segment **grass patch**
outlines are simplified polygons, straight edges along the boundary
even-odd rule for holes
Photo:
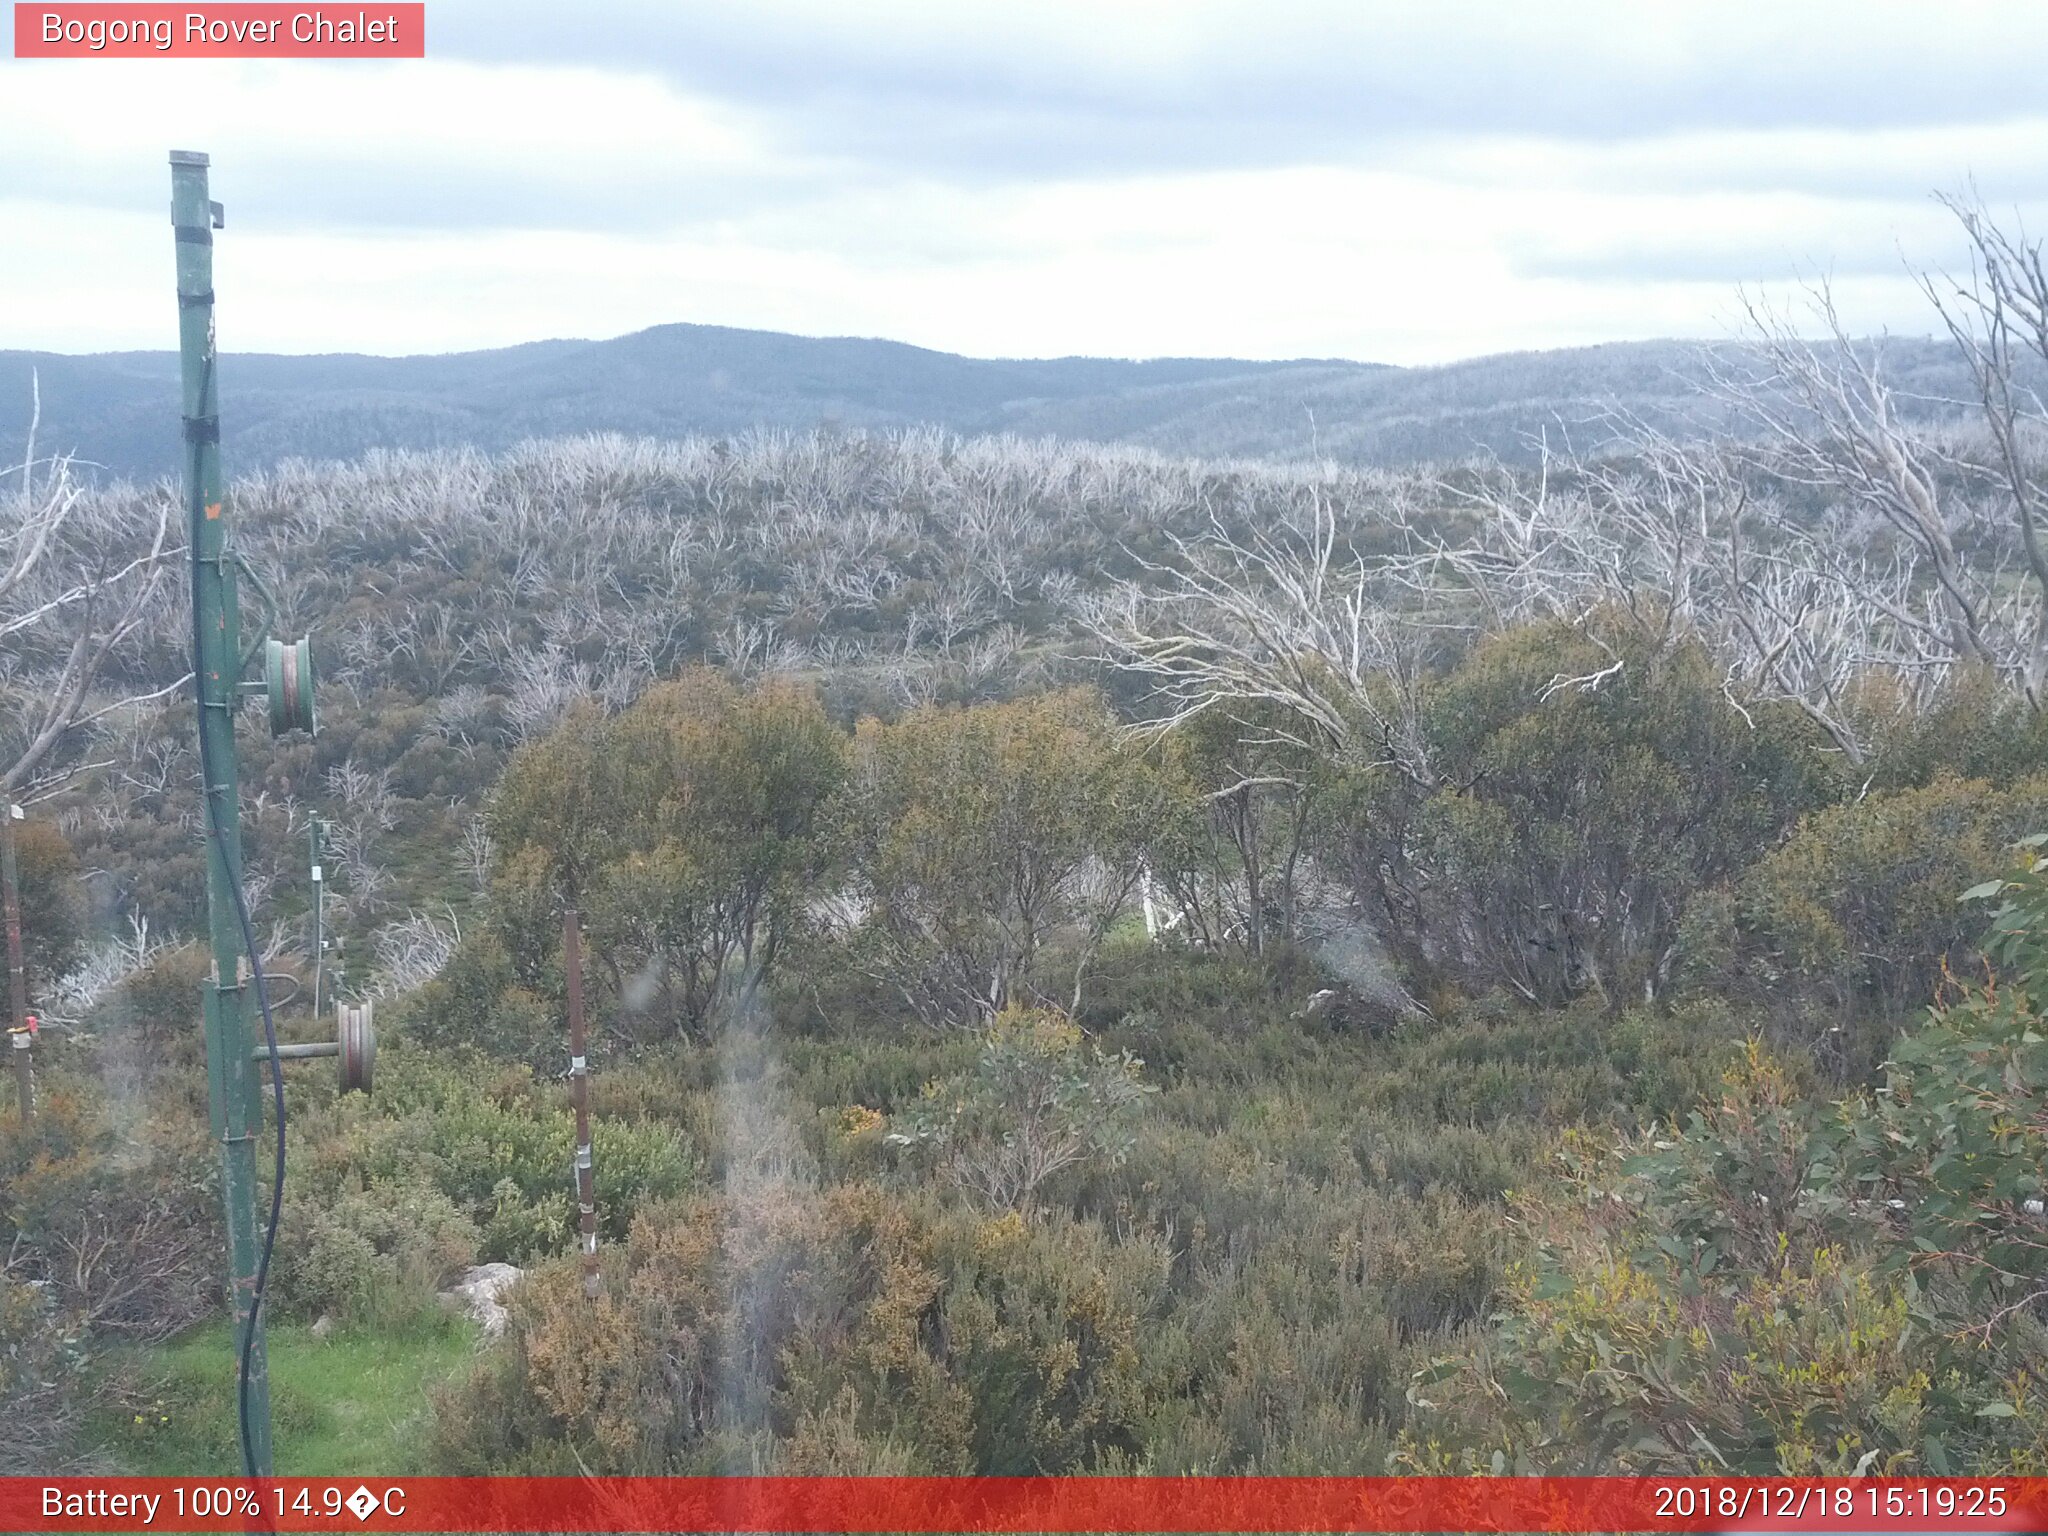
[[[424,1429],[430,1388],[468,1368],[475,1355],[473,1327],[451,1319],[431,1329],[393,1335],[335,1334],[319,1339],[305,1325],[279,1324],[267,1329],[276,1471],[289,1476],[417,1475],[426,1472]],[[238,1475],[240,1470],[233,1375],[234,1341],[226,1319],[190,1330],[163,1345],[123,1351],[111,1361],[120,1407],[100,1413],[92,1427],[109,1460],[129,1474],[151,1476]]]

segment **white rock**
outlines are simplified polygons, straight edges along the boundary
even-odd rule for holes
[[[1324,1010],[1338,995],[1334,989],[1325,988],[1317,991],[1309,997],[1303,1007],[1293,1013],[1290,1017],[1297,1020],[1316,1016]]]
[[[444,1303],[465,1312],[476,1320],[487,1337],[496,1338],[503,1332],[508,1315],[501,1299],[504,1293],[524,1278],[524,1271],[510,1264],[491,1263],[465,1269],[454,1285],[441,1293]]]

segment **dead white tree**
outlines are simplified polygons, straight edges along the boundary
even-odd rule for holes
[[[131,912],[128,917],[130,935],[102,939],[85,947],[70,971],[53,982],[43,996],[43,1015],[47,1022],[77,1028],[110,993],[147,968],[178,943],[177,939],[151,935],[147,915]]]
[[[2048,271],[2040,240],[2029,240],[2022,225],[2009,232],[1991,221],[1974,198],[1946,194],[1940,199],[1957,217],[1971,244],[1971,268],[1966,277],[1922,274],[1921,286],[1943,319],[1971,373],[1991,450],[1985,474],[2006,496],[2025,559],[2030,597],[2021,635],[2020,687],[2032,709],[2048,708],[2048,540],[2041,527],[2048,514],[2048,408],[2041,393],[2048,370]]]
[[[474,892],[480,897],[488,890],[496,849],[484,817],[480,815],[472,815],[466,823],[461,849],[462,862],[470,878]]]
[[[1813,720],[1852,764],[1862,764],[1866,749],[1851,693],[1857,678],[1887,661],[1871,640],[1880,587],[1884,605],[1909,602],[1903,568],[1895,565],[1889,574],[1864,565],[1815,559],[1816,541],[1799,539],[1786,546],[1759,548],[1739,516],[1725,529],[1725,599],[1704,634],[1729,668],[1723,693],[1748,718],[1750,705],[1781,701],[1792,704]]]
[[[379,928],[372,937],[376,963],[372,992],[379,996],[400,995],[417,989],[441,973],[461,943],[460,919],[451,907],[446,909],[446,923],[425,912],[409,911],[404,919]]]
[[[504,712],[515,735],[523,741],[543,734],[552,728],[576,702],[594,696],[598,687],[589,667],[578,661],[558,644],[549,643],[535,649],[517,648],[503,660],[509,691]]]
[[[1755,346],[1710,359],[1710,386],[1757,435],[1747,451],[1758,468],[1788,484],[1814,488],[1869,516],[1895,543],[1907,594],[1931,593],[1933,603],[1899,603],[1885,585],[1868,585],[1856,594],[1880,612],[1902,661],[1930,651],[1955,664],[1981,664],[2011,682],[2027,672],[2026,644],[2001,619],[2013,616],[2000,601],[1994,572],[1973,567],[1957,534],[1975,517],[1975,509],[1959,504],[1961,487],[1942,471],[1943,450],[1902,415],[1900,399],[1883,371],[1881,349],[1850,337],[1824,282],[1811,289],[1810,317],[1824,333],[1818,342],[1802,336],[1789,315],[1744,298]]]
[[[1624,668],[1623,657],[1603,632],[1624,626],[1654,659],[1687,642],[1704,644],[1725,668],[1724,695],[1747,719],[1757,705],[1783,701],[1804,711],[1854,763],[1865,753],[1852,695],[1857,678],[1875,672],[1914,680],[1914,697],[1929,678],[1926,602],[1913,586],[1918,564],[1906,554],[1874,555],[1870,528],[1838,515],[1804,527],[1746,465],[1740,448],[1718,439],[1682,442],[1623,412],[1603,418],[1611,434],[1591,455],[1543,441],[1535,475],[1499,472],[1455,493],[1480,513],[1464,542],[1411,537],[1412,552],[1391,564],[1410,590],[1461,592],[1490,630],[1547,618],[1572,623],[1608,655],[1607,664],[1586,673],[1554,677],[1543,692],[1600,687]]]
[[[38,459],[35,440],[41,417],[38,391],[24,460],[0,475],[17,481],[12,496],[0,495],[0,798],[23,802],[51,792],[76,770],[61,751],[73,733],[108,714],[173,694],[190,674],[108,690],[103,684],[153,615],[171,562],[171,502],[163,496],[148,504],[121,498],[88,496],[76,482],[70,457]]]
[[[1155,729],[1167,730],[1208,710],[1243,711],[1249,730],[1285,745],[1393,767],[1418,783],[1429,780],[1428,756],[1410,704],[1417,668],[1405,624],[1394,615],[1380,570],[1340,534],[1332,501],[1320,486],[1311,484],[1305,496],[1274,512],[1262,506],[1241,535],[1215,520],[1200,538],[1166,535],[1176,558],[1161,562],[1133,556],[1143,576],[1120,584],[1112,599],[1083,617],[1109,661],[1150,684]]]

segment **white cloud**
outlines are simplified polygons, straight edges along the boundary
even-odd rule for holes
[[[2048,116],[2024,116],[2047,10],[1986,4],[1919,8],[1569,5],[1216,3],[832,6],[793,0],[730,8],[469,6],[435,0],[428,61],[402,63],[0,62],[0,218],[20,236],[0,244],[0,345],[79,350],[168,345],[167,148],[208,148],[230,224],[218,247],[224,345],[233,349],[425,351],[624,331],[675,320],[895,338],[982,355],[1340,355],[1412,363],[1508,349],[1722,330],[1737,282],[1833,272],[1854,325],[1928,328],[1904,263],[1952,261],[1958,242],[1928,193],[1973,175],[1994,207],[2048,208]],[[1948,69],[1974,51],[1982,66],[1964,92]]]

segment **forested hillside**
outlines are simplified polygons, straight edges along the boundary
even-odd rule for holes
[[[339,1430],[350,1350],[369,1338],[415,1366],[377,1408],[384,1470],[920,1472],[2038,1472],[2048,1465],[2044,873],[2048,565],[2037,554],[2048,439],[2007,342],[2048,297],[2022,286],[1957,319],[1976,410],[1930,424],[1869,348],[1768,330],[1715,397],[1732,430],[1686,439],[1609,415],[1599,453],[1411,470],[1270,462],[938,431],[762,431],[662,441],[610,435],[288,465],[237,482],[232,526],[284,635],[315,634],[322,729],[268,738],[254,700],[241,729],[251,904],[288,1035],[309,1038],[309,836],[322,819],[334,994],[376,1000],[385,1038],[374,1096],[337,1096],[331,1071],[289,1073],[291,1159],[271,1309],[296,1388],[280,1397],[280,1467]],[[231,1467],[220,1312],[218,1206],[196,1007],[204,897],[184,646],[168,489],[78,486],[45,467],[11,503],[3,760],[20,799],[43,1098],[33,1125],[0,1120],[0,1311],[10,1466]],[[584,1300],[574,1249],[562,917],[573,902],[587,939],[603,1298]],[[518,1265],[501,1334],[473,1340],[438,1294],[479,1261]],[[68,720],[49,713],[107,635]]]
[[[224,355],[220,370],[238,410],[223,423],[228,462],[253,470],[294,458],[350,460],[373,448],[510,450],[527,439],[593,432],[669,437],[767,428],[885,430],[928,425],[968,434],[1001,433],[1142,446],[1177,456],[1337,460],[1362,467],[1401,467],[1490,455],[1528,463],[1537,435],[1593,431],[1617,407],[1663,430],[1693,435],[1728,422],[1729,414],[1699,397],[1704,375],[1699,345],[1673,342],[1634,343],[1476,359],[1440,367],[1400,369],[1333,360],[1259,363],[1225,359],[976,360],[883,341],[814,338],[675,324],[606,341],[551,341],[487,352],[400,358]],[[175,469],[176,354],[166,352],[85,356],[0,352],[0,441],[20,441],[29,417],[32,372],[42,382],[44,442],[126,476],[152,477]],[[1917,417],[1943,416],[1974,395],[1968,373],[1948,346],[1905,339],[1882,343],[1901,407]]]
[[[929,425],[969,432],[1057,430],[1039,413],[1076,406],[1085,418],[1097,407],[1128,399],[1139,420],[1173,419],[1216,387],[1291,397],[1309,384],[1382,371],[1352,363],[1258,363],[1235,360],[977,360],[881,340],[806,337],[696,325],[670,325],[604,341],[556,340],[476,353],[416,357],[223,355],[220,375],[241,407],[223,442],[231,462],[256,469],[290,458],[353,458],[370,449],[511,448],[524,440],[599,431],[667,437],[771,428],[886,429]],[[150,477],[176,468],[176,443],[164,437],[166,413],[175,418],[177,358],[173,351],[78,357],[0,352],[0,440],[16,440],[26,425],[32,371],[41,377],[46,439],[125,475]]]

